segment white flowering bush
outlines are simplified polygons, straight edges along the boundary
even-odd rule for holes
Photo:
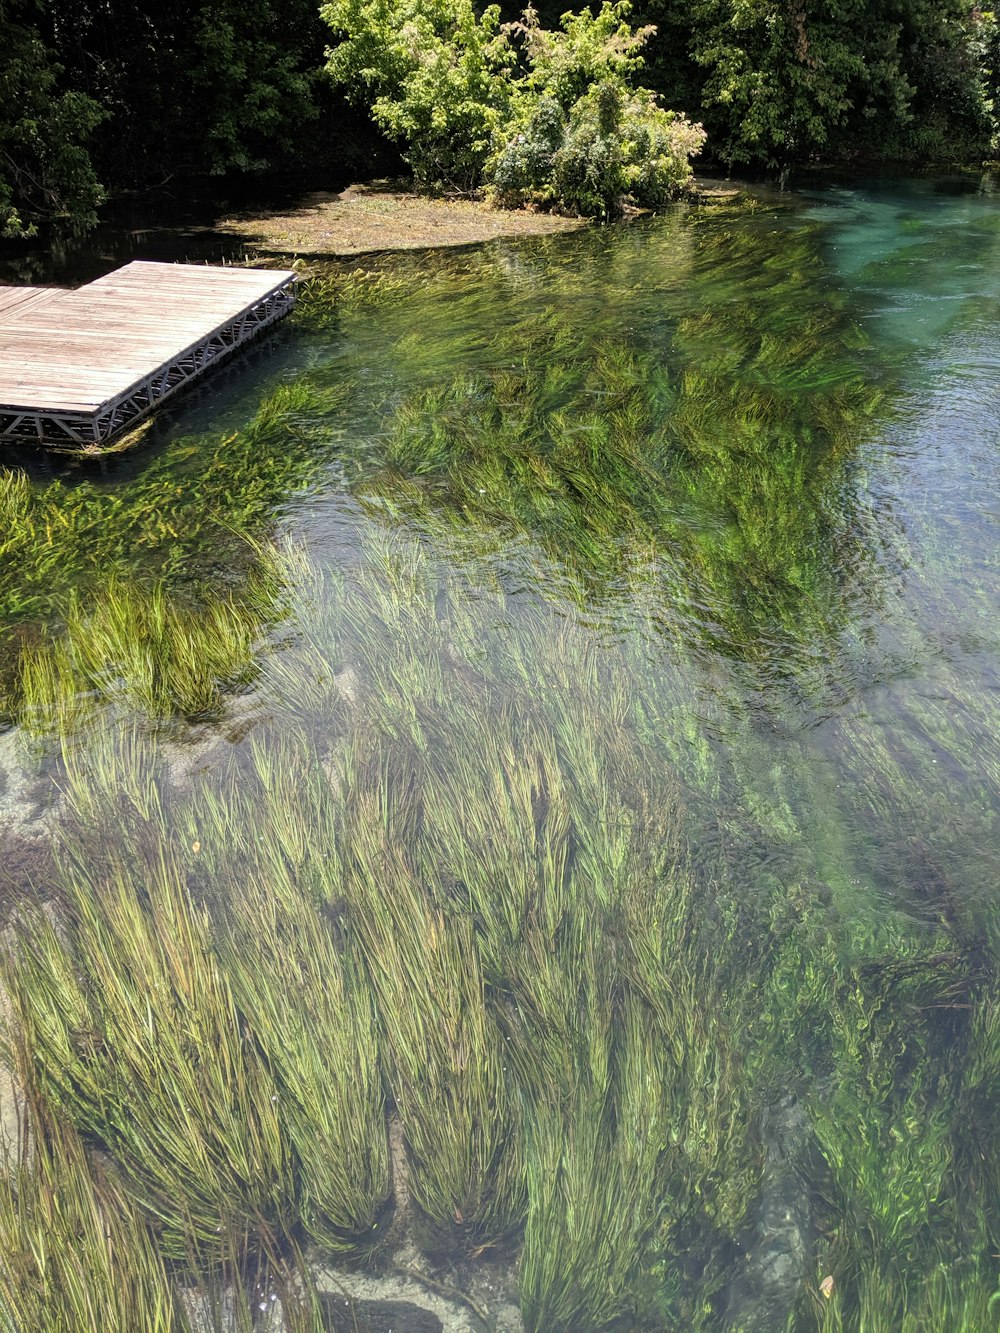
[[[656,208],[668,202],[689,179],[692,173],[691,159],[699,154],[706,141],[706,132],[700,124],[690,121],[683,114],[660,108],[652,91],[639,88],[628,99],[622,113],[622,149],[625,192],[640,206]]]
[[[701,127],[659,106],[655,94],[632,83],[642,64],[641,49],[654,29],[634,30],[628,22],[629,4],[606,1],[599,11],[564,15],[560,31],[542,29],[535,11],[527,9],[522,22],[506,29],[520,46],[523,76],[513,91],[510,117],[495,129],[487,174],[495,199],[511,206],[528,202],[590,216],[613,217],[626,199],[645,207],[658,207],[675,195],[691,173],[690,161],[706,140]]]
[[[526,203],[602,218],[615,217],[626,200],[643,207],[657,208],[676,196],[691,174],[690,158],[700,150],[706,137],[702,127],[658,106],[648,89],[632,90],[615,80],[606,80],[590,88],[565,110],[552,97],[540,96],[523,119],[494,138],[494,149],[487,167],[491,191],[498,202],[512,207]]]

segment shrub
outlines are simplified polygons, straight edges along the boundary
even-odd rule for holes
[[[479,186],[494,130],[499,123],[510,97],[509,71],[514,54],[501,27],[499,7],[491,5],[478,17],[471,0],[331,0],[321,11],[326,22],[345,37],[328,55],[328,73],[354,100],[368,102],[377,127],[403,145],[404,156],[421,188],[447,186],[467,189]]]
[[[700,126],[659,107],[649,90],[632,91],[619,81],[610,79],[591,87],[565,112],[550,95],[539,98],[526,121],[500,140],[490,161],[491,187],[498,201],[512,206],[528,202],[603,218],[616,215],[626,198],[643,207],[659,207],[671,199],[691,173],[689,158],[700,150],[706,136]]]
[[[632,29],[627,0],[606,0],[598,11],[563,15],[560,31],[541,28],[536,11],[527,8],[520,22],[501,26],[496,5],[478,16],[468,0],[333,0],[322,10],[326,21],[345,38],[329,55],[328,71],[356,100],[368,100],[378,127],[400,142],[419,186],[488,187],[496,201],[514,206],[528,202],[581,214],[608,217],[618,213],[626,196],[648,207],[662,204],[690,174],[689,157],[699,151],[705,136],[699,127],[659,106],[652,91],[632,86],[632,76],[642,63],[640,52],[653,29]]]
[[[62,70],[31,24],[14,21],[16,16],[0,4],[0,89],[4,108],[0,116],[0,238],[33,236],[40,222],[56,222],[69,234],[84,232],[96,223],[103,192],[94,172],[86,144],[106,114],[94,100],[80,91],[60,88]]]
[[[543,29],[533,8],[525,11],[523,21],[507,28],[521,43],[525,70],[513,102],[514,115],[495,137],[487,173],[496,199],[513,205],[527,201],[603,218],[615,215],[627,196],[644,207],[664,204],[690,174],[689,157],[699,151],[706,136],[699,127],[660,107],[651,90],[632,87],[631,77],[642,64],[641,50],[654,29],[633,30],[627,19],[629,4],[606,0],[599,11],[563,15],[560,32]]]
[[[627,104],[623,127],[626,190],[638,205],[654,208],[661,206],[677,193],[677,188],[691,177],[690,159],[699,154],[708,136],[701,125],[690,121],[684,115],[658,107],[654,94],[643,88],[635,92]]]

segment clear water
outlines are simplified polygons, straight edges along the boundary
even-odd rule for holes
[[[1000,873],[1000,207],[996,195],[952,181],[919,180],[811,190],[533,242],[385,261],[376,296],[334,272],[305,297],[298,314],[246,360],[159,419],[136,450],[104,461],[16,459],[32,480],[33,521],[0,540],[0,615],[10,721],[18,718],[18,653],[44,631],[57,638],[72,598],[86,607],[112,577],[141,589],[155,576],[192,605],[242,587],[254,568],[242,538],[294,540],[318,579],[262,624],[256,662],[235,701],[196,722],[200,774],[238,773],[252,739],[277,749],[285,727],[304,719],[321,749],[351,723],[315,707],[306,643],[315,642],[352,694],[373,697],[373,745],[393,749],[410,703],[414,736],[434,771],[461,771],[472,702],[487,733],[524,713],[554,730],[568,782],[623,782],[630,810],[657,800],[667,777],[702,911],[722,914],[726,940],[773,931],[776,952],[746,964],[773,987],[767,1070],[753,1072],[757,1037],[745,1037],[755,1153],[749,1199],[677,1234],[637,1260],[628,1280],[641,1326],[782,1327],[791,1310],[803,1327],[833,1326],[906,1327],[980,1327],[934,1288],[949,1253],[964,1246],[959,1286],[995,1289],[996,1170],[971,1168],[961,1117],[991,1117],[999,1065],[969,1032],[993,1003]],[[46,788],[25,785],[17,727],[7,733],[7,840],[21,847]],[[930,1178],[932,1121],[939,1108],[952,1108],[950,1173],[914,1204],[910,1179]],[[810,968],[829,946],[836,959],[811,992]],[[807,1294],[837,1267],[833,1304]],[[917,1147],[906,1169],[890,1156],[906,1133]],[[992,1155],[997,1126],[980,1122],[974,1142]],[[855,1046],[843,1034],[853,993],[859,1002]],[[710,1232],[720,1267],[692,1251]],[[977,1220],[955,1221],[962,1185]],[[169,722],[171,744],[192,747],[181,723]],[[725,964],[734,988],[741,968],[738,948]],[[567,1326],[591,1327],[585,1301]],[[867,1146],[853,1166],[844,1139]],[[809,1037],[818,1012],[833,1025]],[[62,771],[49,749],[41,772]],[[915,1209],[921,1226],[894,1225]]]

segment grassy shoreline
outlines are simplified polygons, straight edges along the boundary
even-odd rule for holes
[[[317,192],[307,195],[292,208],[275,212],[248,211],[222,220],[217,227],[220,232],[241,237],[249,245],[269,255],[308,255],[316,257],[344,257],[389,251],[426,249],[477,244],[499,238],[552,235],[572,231],[588,225],[587,220],[525,210],[502,210],[476,199],[432,198],[377,182],[370,185],[354,185],[337,193]]]
[[[436,198],[418,194],[397,182],[357,183],[340,192],[312,192],[293,205],[276,210],[247,209],[220,220],[215,230],[239,238],[257,254],[272,257],[295,255],[316,258],[342,258],[412,250],[437,249],[475,245],[494,240],[559,235],[594,225],[593,220],[526,208],[505,210],[478,198]],[[691,191],[680,201],[701,204],[732,204],[753,188],[742,182],[697,175],[693,178]],[[645,214],[648,210],[627,209],[624,220]]]

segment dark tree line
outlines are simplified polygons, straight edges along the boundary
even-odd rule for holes
[[[15,236],[50,218],[81,229],[91,224],[104,195],[148,188],[170,177],[302,167],[362,170],[378,145],[376,131],[333,90],[324,74],[325,50],[332,37],[312,0],[0,0],[0,231]],[[756,167],[781,167],[811,160],[875,159],[932,162],[981,159],[991,153],[997,41],[994,16],[963,0],[635,0],[632,20],[658,28],[646,49],[643,81],[708,129],[708,159]],[[568,0],[537,0],[541,21],[554,27]],[[520,0],[503,0],[504,18],[517,18]]]
[[[993,15],[966,0],[643,0],[643,14],[658,27],[648,58],[658,86],[687,109],[697,107],[717,157],[728,162],[784,166],[814,159],[860,158],[928,163],[980,160],[989,154],[993,135],[992,97],[996,31]]]
[[[373,132],[334,95],[322,71],[328,35],[314,0],[81,0],[0,0],[0,230],[14,235],[43,219],[59,218],[82,229],[89,225],[103,196],[152,187],[174,177],[266,170],[323,162],[348,165],[371,150]]]

